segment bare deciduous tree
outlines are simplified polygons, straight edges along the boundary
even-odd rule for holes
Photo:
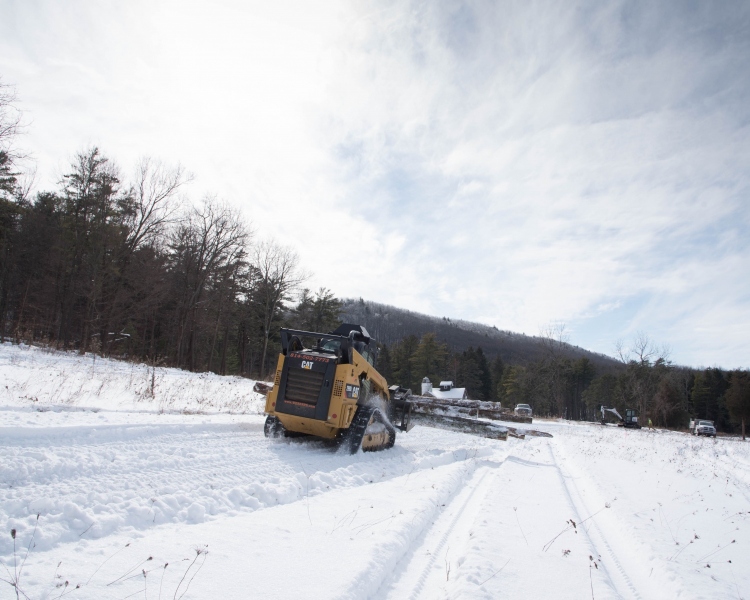
[[[6,151],[13,158],[15,155],[12,150],[12,143],[19,131],[22,116],[21,111],[14,106],[16,98],[15,89],[11,86],[4,84],[0,81],[0,150]]]
[[[172,271],[180,281],[181,292],[180,309],[180,322],[177,346],[178,364],[184,364],[186,358],[190,369],[194,370],[196,366],[196,345],[195,334],[198,307],[203,301],[209,279],[223,270],[238,269],[246,254],[250,234],[237,213],[214,198],[208,197],[201,207],[193,208],[185,217],[172,236],[171,242],[172,254]]]
[[[121,244],[118,244],[117,263],[113,278],[111,296],[101,332],[102,351],[108,354],[112,349],[115,337],[107,334],[114,331],[114,324],[122,319],[128,299],[125,282],[135,254],[145,245],[154,244],[163,239],[166,228],[180,208],[175,197],[180,188],[190,181],[191,177],[185,173],[180,164],[173,168],[168,168],[159,161],[145,157],[140,160],[136,167],[133,182],[120,201],[120,209],[117,215],[118,225],[125,234]]]
[[[559,351],[565,347],[569,341],[569,335],[566,329],[566,324],[562,322],[551,322],[540,329],[539,341],[549,356],[557,357]]]
[[[615,345],[616,353],[621,362],[627,366],[620,390],[622,403],[631,407],[634,403],[641,415],[649,414],[657,404],[664,420],[674,409],[676,402],[673,388],[664,388],[661,396],[657,399],[657,387],[662,377],[670,368],[669,356],[671,351],[667,345],[656,345],[645,332],[639,331],[634,336],[630,344],[626,345],[622,340],[618,340]]]
[[[551,395],[558,413],[565,414],[565,372],[566,365],[563,359],[563,350],[567,344],[569,337],[566,331],[566,325],[561,322],[552,322],[540,329],[539,341],[545,352],[545,358],[540,362],[537,375],[541,379]]]
[[[131,192],[131,207],[127,218],[128,234],[126,245],[132,253],[143,243],[148,243],[161,234],[179,208],[173,200],[180,188],[192,180],[192,176],[186,173],[180,164],[173,168],[168,168],[159,161],[144,156],[136,166],[133,188]]]
[[[617,340],[615,344],[615,351],[618,358],[625,364],[635,362],[641,365],[650,365],[659,362],[668,363],[671,353],[671,349],[667,344],[659,345],[652,341],[648,335],[642,331],[637,331],[628,347],[622,339]]]
[[[294,251],[273,241],[264,241],[254,246],[253,257],[253,265],[258,275],[258,300],[260,305],[264,338],[260,369],[261,379],[267,375],[266,367],[268,348],[272,323],[274,318],[291,292],[309,277],[306,273],[300,270],[298,256]]]

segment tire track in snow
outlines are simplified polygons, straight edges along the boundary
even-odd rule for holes
[[[153,428],[147,436],[140,425],[134,439],[120,428],[111,432],[116,439],[79,437],[58,436],[45,429],[37,439],[26,430],[13,443],[0,445],[0,529],[16,528],[20,535],[32,527],[37,511],[43,515],[40,523],[43,533],[37,545],[40,550],[52,548],[59,543],[87,538],[96,539],[127,529],[143,530],[166,523],[196,523],[221,514],[255,511],[282,504],[288,504],[338,489],[362,486],[470,458],[470,452],[425,449],[434,446],[434,438],[421,440],[419,436],[388,452],[351,456],[314,442],[268,442],[257,429],[194,426],[178,430]],[[0,541],[0,557],[13,550],[4,537]]]
[[[632,580],[626,572],[606,538],[599,529],[595,517],[588,520],[589,527],[578,530],[584,532],[598,556],[607,556],[608,562],[602,565],[612,585],[624,598],[631,597],[640,600],[642,597]],[[594,514],[586,506],[576,489],[575,492],[575,499],[568,481],[569,477],[563,473],[551,444],[548,441],[547,446],[552,463],[558,475],[571,507],[576,514],[579,524],[587,517]],[[614,564],[618,577],[614,577],[608,564]],[[592,529],[596,532],[596,536],[591,536]],[[630,594],[624,593],[626,589]],[[599,551],[603,547],[605,551]],[[585,518],[583,514],[587,513]]]
[[[492,598],[505,584],[498,588],[482,589],[482,585],[493,579],[502,570],[512,581],[511,588],[518,594],[523,588],[523,578],[529,576],[532,564],[549,566],[552,555],[528,547],[529,541],[536,543],[532,538],[546,538],[539,516],[526,512],[526,523],[540,522],[528,532],[529,540],[521,539],[520,524],[514,519],[510,528],[515,534],[518,525],[517,537],[507,537],[508,543],[527,543],[522,552],[508,554],[508,549],[487,532],[488,528],[495,532],[503,527],[500,522],[509,523],[506,511],[519,500],[521,506],[547,511],[552,506],[558,507],[556,513],[570,515],[580,522],[585,516],[577,507],[547,441],[541,442],[550,454],[550,460],[526,457],[531,447],[519,445],[512,449],[514,453],[492,462],[492,472],[487,461],[468,477],[462,488],[425,528],[400,560],[403,565],[372,597],[380,600],[408,598],[414,600],[422,598],[451,597],[465,593],[467,586],[482,597]],[[536,469],[546,470],[544,493],[548,498],[539,505],[517,498],[512,500],[505,495],[513,489],[513,483],[504,482],[506,477],[518,482],[525,493],[534,488],[524,481]],[[637,599],[641,597],[636,589],[626,587],[627,574],[622,573],[618,577],[602,566],[598,572],[604,586],[617,596]],[[579,529],[578,538],[588,554],[594,553],[597,546],[587,533]],[[449,575],[441,566],[449,547],[452,559]],[[522,562],[508,565],[520,555]],[[567,582],[565,593],[571,592],[571,584]],[[485,523],[488,518],[493,520],[492,526]],[[579,545],[575,551],[581,557],[581,549]]]
[[[414,544],[409,553],[409,561],[403,573],[399,574],[398,579],[389,583],[382,597],[402,598],[407,597],[416,600],[422,596],[427,586],[434,592],[436,574],[434,572],[435,564],[450,538],[454,536],[459,522],[472,523],[478,510],[479,502],[485,493],[487,487],[485,480],[490,472],[487,466],[479,468],[472,473],[471,479],[460,493],[455,495],[439,516],[420,537],[419,541]],[[407,596],[405,588],[417,573],[416,582]],[[429,548],[429,559],[425,561],[419,551]],[[479,498],[475,498],[479,489],[482,489]],[[475,505],[472,511],[467,510],[471,505]],[[432,579],[432,585],[428,586],[428,579]],[[473,481],[478,477],[479,481]]]
[[[362,555],[362,563],[347,573],[348,582],[342,592],[326,596],[349,600],[371,598],[381,598],[390,593],[389,588],[398,577],[394,578],[394,573],[401,573],[413,558],[415,550],[443,516],[448,507],[456,507],[456,498],[467,492],[466,484],[473,481],[476,470],[487,463],[484,456],[497,455],[497,445],[492,444],[483,451],[481,445],[469,436],[463,435],[465,442],[473,446],[462,460],[438,466],[414,476],[408,475],[401,478],[376,484],[367,490],[367,498],[375,499],[374,506],[382,511],[385,506],[390,515],[380,521],[367,525],[375,536],[372,543]],[[413,591],[413,585],[401,594],[396,594],[396,598],[407,598]],[[351,490],[346,494],[356,494],[358,490]],[[402,495],[405,503],[396,499]],[[413,578],[409,578],[405,583],[413,582]]]

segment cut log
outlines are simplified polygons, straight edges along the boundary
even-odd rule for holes
[[[451,416],[461,416],[521,423],[532,423],[532,417],[516,415],[506,408],[501,408],[498,403],[474,400],[452,399],[439,399],[426,396],[412,396],[410,397],[413,413]]]
[[[507,440],[508,432],[508,428],[484,421],[457,416],[450,416],[420,413],[412,413],[412,419],[416,424],[440,429],[457,431],[494,439],[503,440]]]

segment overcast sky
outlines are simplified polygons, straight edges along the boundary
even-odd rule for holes
[[[616,341],[645,331],[654,341],[671,346],[673,362],[697,366],[750,367],[750,3],[743,1],[618,2],[582,1],[454,2],[118,1],[0,0],[0,78],[15,87],[28,127],[19,145],[32,153],[38,166],[37,189],[53,189],[73,153],[96,144],[127,173],[140,155],[185,165],[196,176],[189,192],[194,201],[212,193],[242,208],[259,233],[294,247],[314,276],[309,285],[435,315],[476,321],[534,335],[551,323],[565,323],[572,343],[611,355]]]

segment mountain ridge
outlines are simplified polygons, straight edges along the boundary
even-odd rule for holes
[[[361,299],[343,298],[340,316],[343,321],[364,325],[372,337],[389,348],[411,334],[420,338],[427,333],[434,333],[439,340],[445,343],[452,352],[462,352],[470,347],[482,347],[483,352],[490,358],[498,356],[506,363],[524,365],[542,358],[548,354],[549,340],[541,336],[532,336],[462,319],[455,320],[445,317],[437,317],[389,305]],[[598,353],[564,342],[554,342],[559,353],[571,359],[587,358],[596,366],[612,369],[622,365],[612,357]]]

